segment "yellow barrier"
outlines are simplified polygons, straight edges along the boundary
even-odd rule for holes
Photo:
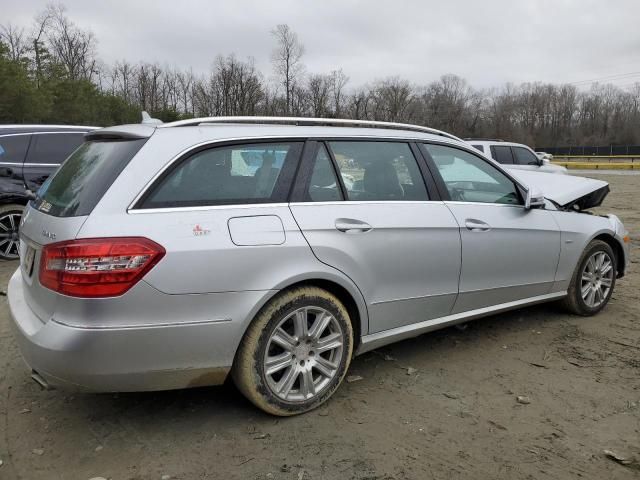
[[[555,161],[551,162],[556,165],[560,165],[571,169],[589,169],[612,170],[616,169],[635,170],[640,170],[640,163],[627,163],[613,162],[609,163],[585,162],[577,162],[573,161],[569,162],[564,162]]]
[[[636,158],[640,159],[640,155],[555,155],[554,158],[628,158],[632,159]]]

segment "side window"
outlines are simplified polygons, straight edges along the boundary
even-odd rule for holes
[[[527,149],[522,147],[513,147],[513,151],[515,155],[516,163],[520,165],[538,165],[539,163],[537,156]]]
[[[289,143],[249,144],[212,148],[196,153],[182,162],[154,185],[143,199],[138,208],[156,208],[278,202],[286,200],[292,173],[301,151],[301,143]]]
[[[495,146],[491,146],[491,151],[493,159],[502,164],[514,164],[510,146],[499,146],[493,145]]]
[[[0,137],[0,162],[19,163],[23,163],[29,143],[31,135],[14,135],[12,136]]]
[[[482,145],[472,145],[475,149],[479,150],[479,151],[484,153],[484,146]]]
[[[342,194],[340,190],[335,171],[325,146],[321,144],[316,156],[308,190],[307,192],[308,200],[313,202],[330,201],[336,201],[343,200]]]
[[[62,133],[40,134],[33,135],[32,143],[26,163],[61,164],[75,150],[84,142],[84,133],[74,132],[72,133]]]
[[[416,161],[408,144],[396,142],[336,141],[329,144],[334,155],[347,192],[348,200],[355,201],[417,201],[428,200],[427,190]]]
[[[521,199],[517,187],[514,182],[488,162],[468,152],[455,148],[445,146],[424,144],[425,148],[433,159],[450,195],[451,200],[484,203],[521,204]]]

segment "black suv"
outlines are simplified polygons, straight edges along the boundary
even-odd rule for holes
[[[93,130],[97,127],[31,125],[0,125],[0,258],[13,259],[18,258],[18,231],[23,209],[33,194],[57,168],[84,140],[84,133]]]

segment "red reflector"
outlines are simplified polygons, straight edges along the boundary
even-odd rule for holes
[[[81,239],[50,244],[45,246],[42,251],[39,277],[41,285],[64,295],[79,297],[106,297],[122,295],[132,287],[154,266],[159,262],[166,252],[164,248],[151,240],[140,237],[118,237],[110,238]]]

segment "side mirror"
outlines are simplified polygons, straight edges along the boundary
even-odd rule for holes
[[[544,194],[535,187],[529,187],[526,194],[525,199],[525,210],[529,210],[535,208],[542,208],[545,204]]]

